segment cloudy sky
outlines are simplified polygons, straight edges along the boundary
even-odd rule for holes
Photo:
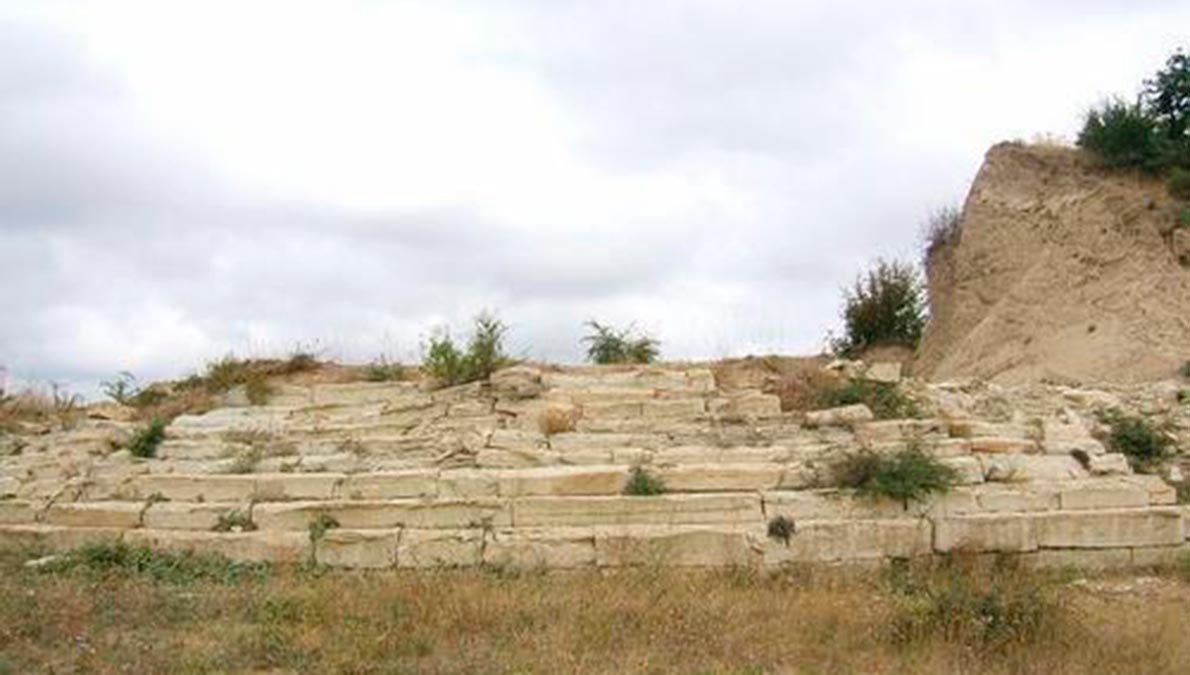
[[[300,345],[343,360],[418,359],[419,345],[436,325],[464,332],[470,317],[487,307],[512,326],[511,345],[516,355],[577,362],[584,319],[636,324],[659,337],[669,358],[814,351],[837,321],[839,288],[877,256],[915,257],[922,221],[931,210],[961,201],[987,147],[1000,140],[1075,133],[1082,110],[1111,92],[1130,93],[1177,45],[1190,43],[1190,3],[1153,1],[915,0],[884,2],[734,0],[231,1],[0,0],[0,361],[14,382],[64,382],[83,392],[121,369],[147,379],[181,375],[220,355],[280,356]]]

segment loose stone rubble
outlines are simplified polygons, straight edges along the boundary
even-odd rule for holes
[[[685,566],[863,563],[957,551],[1016,554],[1037,565],[1130,566],[1173,560],[1188,551],[1187,509],[1161,477],[1132,474],[1123,456],[1107,452],[1095,412],[1111,407],[1148,416],[1172,429],[1183,457],[1190,446],[1190,405],[1176,383],[1093,390],[1041,385],[1010,389],[975,382],[899,384],[924,410],[923,419],[877,420],[864,405],[809,413],[782,411],[778,397],[756,390],[721,391],[709,366],[539,368],[522,365],[496,374],[490,382],[428,392],[409,382],[283,386],[268,405],[228,407],[173,420],[155,459],[135,459],[119,447],[138,426],[110,405],[69,429],[0,436],[0,546],[60,550],[92,542],[118,540],[162,548],[217,552],[235,559],[317,563],[352,568],[494,565],[564,568],[658,563]],[[915,444],[957,469],[963,485],[923,504],[863,500],[831,486],[831,468],[843,454],[861,448],[887,453]],[[622,494],[631,469],[642,465],[665,482],[667,493],[646,498]],[[546,434],[539,418],[550,409],[568,411],[567,431]],[[767,536],[767,523],[780,515],[794,522],[788,541]],[[880,380],[898,381],[899,370],[880,368]]]

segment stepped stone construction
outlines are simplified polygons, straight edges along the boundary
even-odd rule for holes
[[[1190,404],[1175,382],[1087,390],[1040,384],[1008,388],[976,382],[898,384],[922,408],[921,418],[877,420],[865,405],[825,411],[783,411],[779,398],[757,387],[719,385],[712,365],[638,367],[515,367],[496,373],[491,381],[431,391],[409,382],[284,385],[266,406],[234,405],[235,392],[213,411],[174,418],[154,459],[137,459],[121,448],[140,424],[121,420],[127,412],[100,405],[71,429],[33,428],[0,436],[0,546],[52,550],[109,540],[223,554],[232,558],[367,568],[481,565],[562,568],[661,564],[691,566],[743,565],[772,568],[799,563],[863,563],[957,551],[1017,554],[1038,565],[1130,566],[1168,562],[1187,552],[1188,512],[1162,477],[1133,474],[1123,456],[1106,451],[1095,412],[1112,408],[1143,414],[1171,429],[1183,454],[1190,446]],[[838,458],[862,448],[888,453],[913,443],[958,470],[963,485],[921,504],[873,501],[834,487]],[[632,497],[623,493],[635,466],[663,480],[664,494]],[[781,516],[794,524],[787,537],[769,536],[769,523]]]

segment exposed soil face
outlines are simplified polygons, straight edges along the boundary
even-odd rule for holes
[[[1069,383],[1109,381],[1134,382],[1173,378],[1190,356],[1190,269],[1179,256],[1178,205],[1168,195],[1163,181],[1133,173],[1103,171],[1082,153],[1071,149],[1003,144],[991,148],[964,205],[961,234],[956,242],[937,248],[927,266],[933,314],[919,351],[914,373],[938,380],[975,375],[1005,384],[1045,380]]]

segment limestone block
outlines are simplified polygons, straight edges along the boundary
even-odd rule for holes
[[[140,524],[140,514],[144,507],[140,502],[111,502],[79,503],[55,503],[46,511],[44,522],[49,525],[73,527],[111,528],[137,528]]]
[[[1050,513],[1036,515],[1039,544],[1044,548],[1114,548],[1119,547],[1177,545],[1182,543],[1185,538],[1180,510],[1176,508],[1150,508],[1146,509],[1118,509],[1112,510]]]
[[[868,365],[861,373],[861,378],[866,380],[884,383],[893,384],[899,383],[902,378],[902,372],[903,368],[901,362],[877,362]]]
[[[500,469],[525,468],[547,466],[562,464],[564,456],[560,453],[544,450],[521,449],[517,450],[501,449],[489,449],[482,449],[476,456],[475,462],[477,466],[485,468]]]
[[[495,472],[475,469],[458,469],[442,471],[439,476],[438,494],[441,499],[468,499],[490,497],[496,497],[499,493],[499,480]]]
[[[694,368],[686,371],[686,387],[692,391],[701,392],[709,392],[714,390],[716,386],[715,378],[712,370],[707,368]]]
[[[199,475],[177,474],[150,474],[133,477],[127,485],[127,497],[137,499],[146,499],[154,495],[159,495],[171,501],[242,502],[252,499],[255,493],[255,477],[248,475]]]
[[[465,567],[479,565],[482,561],[483,531],[478,529],[456,530],[429,530],[407,529],[402,531],[397,551],[397,566],[405,568],[450,567]]]
[[[984,436],[969,438],[969,447],[972,453],[999,454],[1018,454],[1033,453],[1039,449],[1036,441],[1025,439]]]
[[[314,544],[315,558],[318,563],[333,567],[355,569],[380,569],[396,567],[401,530],[397,529],[385,530],[351,530],[335,528],[326,531],[322,537]]]
[[[642,414],[647,418],[697,418],[703,416],[706,412],[705,402],[700,398],[658,398],[642,402]]]
[[[302,474],[274,473],[276,474],[257,474],[252,498],[257,501],[305,500],[313,499],[331,499],[335,494],[338,485],[345,479],[345,475],[336,473]]]
[[[1060,481],[1086,479],[1089,474],[1076,459],[1068,456],[1038,455],[981,455],[979,459],[983,467],[986,480],[990,482],[999,482],[1018,483],[1030,481]]]
[[[524,399],[537,397],[544,391],[544,385],[541,370],[530,366],[516,366],[499,370],[492,374],[489,380],[492,391],[497,397],[513,399]]]
[[[406,403],[410,401],[420,401],[428,398],[418,392],[412,383],[401,383],[385,382],[381,383],[358,382],[343,384],[323,384],[310,388],[310,405],[317,406],[340,405],[356,405],[379,402],[384,403]]]
[[[1011,487],[996,484],[992,484],[978,490],[974,494],[980,511],[992,513],[1019,512],[1033,512],[1053,510],[1059,508],[1058,488],[1050,486],[1027,484]]]
[[[510,529],[497,531],[486,543],[483,553],[483,562],[500,567],[507,566],[524,569],[551,568],[549,569],[587,567],[596,565],[595,533],[591,528],[550,528],[546,529]]]
[[[1158,476],[1152,475],[1133,475],[1119,479],[1125,483],[1142,487],[1148,492],[1150,505],[1177,505],[1177,494],[1175,489]]]
[[[1091,455],[1089,461],[1089,469],[1091,474],[1096,476],[1123,475],[1130,475],[1132,471],[1127,459],[1123,454],[1117,453],[1106,453],[1108,454]]]
[[[221,533],[184,530],[161,530],[140,529],[126,531],[124,541],[132,545],[146,546],[156,550],[189,550],[197,553],[222,555],[233,560],[291,564],[299,563],[308,559],[309,543],[306,532],[269,532]]]
[[[938,458],[959,457],[968,456],[972,454],[971,442],[969,439],[953,438],[944,439],[930,440],[924,444],[925,450],[933,456]]]
[[[628,478],[628,474],[624,467],[610,466],[573,467],[569,466],[560,466],[534,469],[525,469],[504,471],[499,474],[499,495],[503,497],[518,497],[542,495],[617,495],[622,493]]]
[[[1026,562],[1037,568],[1047,569],[1110,570],[1122,569],[1132,566],[1132,554],[1129,548],[1109,548],[1107,549],[1043,549],[1029,555]]]
[[[1131,549],[1131,567],[1180,567],[1186,559],[1190,559],[1190,545],[1184,544],[1180,546],[1158,547],[1138,547]]]
[[[583,418],[592,420],[602,418],[634,418],[643,416],[644,402],[624,401],[609,401],[607,402],[590,402],[580,403]]]
[[[595,542],[597,564],[602,567],[617,567],[643,565],[714,567],[756,564],[760,559],[760,554],[751,537],[744,531],[720,528],[709,528],[640,526],[636,527],[601,528],[596,531]]]
[[[769,520],[779,515],[792,519],[796,523],[814,520],[846,520],[902,519],[920,514],[927,508],[923,505],[911,504],[908,510],[900,502],[884,499],[874,499],[854,497],[849,492],[832,489],[819,490],[771,491],[762,494],[765,515]]]
[[[35,522],[37,513],[34,503],[23,500],[7,499],[5,500],[0,500],[0,525],[8,525],[31,524]]]
[[[796,523],[796,529],[788,542],[767,538],[763,545],[765,565],[778,565],[796,562],[832,562],[873,560],[891,557],[901,558],[928,555],[931,550],[931,527],[929,521],[917,518],[874,520],[813,520]]]
[[[495,429],[488,440],[488,447],[493,449],[514,450],[537,450],[546,448],[548,444],[545,435],[535,430],[525,430]]]
[[[991,422],[975,419],[968,419],[964,420],[952,420],[948,421],[949,433],[953,437],[977,439],[975,438],[983,438],[1025,440],[1034,440],[1040,433],[1038,429],[1025,424]]]
[[[983,466],[977,458],[969,456],[962,456],[958,457],[945,457],[940,459],[939,462],[955,470],[957,475],[957,481],[959,485],[976,485],[984,482],[984,471]]]
[[[776,488],[780,483],[784,474],[784,467],[778,464],[756,464],[713,463],[694,465],[680,465],[663,468],[658,472],[668,491],[675,492],[724,492],[770,490]]]
[[[660,449],[652,455],[652,464],[659,466],[678,466],[694,464],[709,464],[721,461],[725,452],[724,448],[714,446],[696,445],[684,445],[680,446]]]
[[[40,524],[20,524],[16,525],[0,525],[0,549],[42,549],[54,551],[66,551],[93,544],[117,542],[127,533],[139,532],[143,530],[131,530],[112,528],[92,528],[59,526]]]
[[[476,400],[465,400],[448,404],[447,413],[448,416],[454,418],[473,418],[491,415],[493,411],[493,401],[489,400],[480,399]]]
[[[425,497],[436,497],[438,493],[438,472],[434,470],[409,470],[403,471],[353,474],[346,477],[339,488],[339,497],[349,499],[380,500],[387,499]]]
[[[1068,510],[1131,508],[1141,508],[1149,506],[1149,491],[1142,485],[1108,481],[1089,481],[1085,483],[1080,481],[1072,483],[1058,492],[1060,509]]]
[[[250,504],[234,505],[225,503],[161,502],[151,503],[144,513],[143,524],[145,528],[157,530],[172,530],[176,529],[206,531],[213,531],[219,523],[221,517],[235,511],[245,514],[250,514]]]
[[[509,509],[505,503],[493,500],[445,501],[392,500],[388,501],[341,501],[255,504],[252,514],[253,520],[261,530],[279,530],[304,531],[322,514],[329,516],[345,529],[388,529],[407,527],[428,529],[481,527],[487,524],[495,527],[511,525]]]
[[[720,398],[713,398],[708,401],[708,411],[714,415],[721,416],[770,417],[781,415],[780,400],[778,396],[757,391],[745,391]]]
[[[934,549],[939,552],[963,551],[984,552],[1023,552],[1037,550],[1039,543],[1036,522],[1033,515],[1003,514],[974,515],[937,518],[934,523]]]
[[[549,445],[551,449],[562,453],[596,450],[613,450],[623,448],[632,448],[655,449],[668,444],[668,438],[662,434],[646,433],[598,433],[568,432],[553,435],[549,439]]]
[[[762,522],[760,499],[757,495],[741,494],[718,495],[714,494],[668,494],[650,497],[534,497],[518,499],[513,504],[513,523],[517,528],[528,527],[621,525],[754,524]]]
[[[836,426],[851,426],[874,420],[873,412],[865,405],[857,404],[848,406],[808,412],[805,415],[805,425],[813,427]]]

